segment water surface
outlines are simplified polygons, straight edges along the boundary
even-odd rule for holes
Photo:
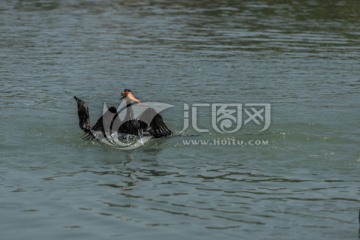
[[[359,179],[360,154],[359,147],[360,36],[359,27],[360,3],[353,1],[261,1],[90,1],[1,1],[0,8],[1,145],[0,174],[0,230],[2,239],[69,239],[185,239],[354,239],[358,239]],[[76,113],[75,94],[88,102],[92,123],[100,116],[103,103],[119,105],[119,93],[125,88],[131,88],[140,100],[163,102],[175,106],[164,112],[163,116],[169,127],[177,133],[183,128],[183,103],[271,103],[271,127],[263,133],[245,127],[235,134],[227,135],[216,133],[211,127],[210,110],[201,110],[201,127],[210,129],[210,133],[198,133],[189,128],[184,136],[155,140],[133,151],[123,151],[99,143],[82,141]],[[266,140],[269,144],[260,146],[185,146],[183,140],[213,140],[225,137],[240,140]]]

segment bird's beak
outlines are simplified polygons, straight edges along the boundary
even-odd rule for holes
[[[123,92],[122,94],[123,98],[128,98],[128,99],[137,103],[141,104],[141,101],[136,98],[131,92]]]

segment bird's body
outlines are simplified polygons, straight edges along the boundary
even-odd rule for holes
[[[99,140],[114,133],[126,134],[140,136],[148,134],[156,138],[165,137],[172,134],[171,130],[165,124],[161,115],[153,108],[149,107],[145,107],[142,113],[135,117],[132,106],[135,104],[141,104],[141,102],[134,97],[129,89],[126,89],[122,94],[124,101],[126,101],[126,116],[121,120],[119,114],[115,107],[108,108],[98,120],[95,125],[91,125],[90,120],[88,106],[84,101],[76,97],[74,97],[77,102],[78,110],[79,124],[80,128],[86,133],[86,139],[97,139]]]

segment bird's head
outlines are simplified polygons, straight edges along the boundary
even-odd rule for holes
[[[124,89],[124,91],[120,94],[122,95],[122,99],[124,99],[132,101],[137,103],[141,103],[140,100],[139,100],[133,95],[131,90],[129,89]]]

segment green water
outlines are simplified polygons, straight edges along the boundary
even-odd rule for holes
[[[358,239],[358,230],[360,152],[359,148],[360,132],[360,59],[360,2],[354,1],[189,1],[71,1],[5,1],[0,2],[0,79],[1,83],[0,182],[0,239],[273,239]],[[124,151],[96,142],[84,142],[78,124],[74,94],[88,102],[93,124],[100,115],[104,103],[119,105],[120,92],[125,88],[131,88],[140,100],[167,103],[175,106],[162,113],[167,125],[177,134],[183,129],[184,104],[207,103],[271,103],[271,126],[260,134],[255,127],[244,126],[235,134],[219,134],[212,128],[210,109],[199,109],[199,127],[210,129],[200,134],[190,127],[183,135],[153,141],[133,151]],[[212,141],[227,138],[246,141],[265,140],[265,145],[185,145],[184,140]]]

